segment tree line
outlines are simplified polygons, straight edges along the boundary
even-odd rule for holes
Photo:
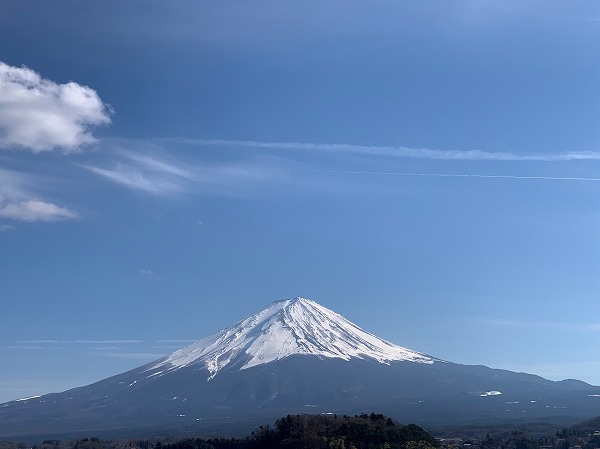
[[[246,437],[238,438],[188,438],[173,442],[141,440],[117,441],[102,440],[96,437],[79,439],[69,443],[58,440],[45,440],[40,444],[30,447],[20,444],[0,443],[0,449],[435,449],[439,447],[438,441],[418,425],[402,425],[381,414],[370,413],[352,416],[322,415],[310,415],[306,414],[288,415],[277,420],[273,426],[261,426]]]

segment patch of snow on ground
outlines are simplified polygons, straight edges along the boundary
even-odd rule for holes
[[[492,390],[492,391],[485,392],[479,395],[481,397],[497,396],[502,394],[501,392],[496,390]]]
[[[16,399],[15,402],[26,401],[32,399],[38,398],[42,396],[40,395],[35,395],[37,396],[33,396],[25,398],[20,399]]]

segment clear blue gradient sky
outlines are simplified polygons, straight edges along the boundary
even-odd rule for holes
[[[203,1],[105,0],[101,2],[4,0],[0,8],[0,236],[0,402],[86,384],[135,367],[228,326],[278,299],[297,296],[312,298],[386,340],[447,360],[535,373],[551,379],[575,378],[600,385],[600,4],[596,1],[287,1]]]

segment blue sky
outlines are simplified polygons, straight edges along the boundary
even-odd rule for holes
[[[90,383],[145,363],[247,317],[274,300],[301,295],[316,300],[386,340],[448,360],[536,373],[552,379],[577,378],[600,385],[600,274],[600,5],[595,1],[362,1],[250,2],[161,1],[40,2],[4,0],[0,15],[0,294],[2,325],[0,336],[0,402]]]

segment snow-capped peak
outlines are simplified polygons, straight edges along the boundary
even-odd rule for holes
[[[430,364],[437,360],[428,356],[393,344],[366,332],[353,323],[336,313],[309,299],[299,297],[274,302],[263,310],[233,326],[201,340],[171,354],[152,365],[149,370],[159,369],[152,376],[159,375],[194,364],[203,364],[210,372],[209,380],[225,367],[234,367],[244,369],[278,360],[293,355],[312,355],[324,358],[337,358],[348,360],[353,358],[368,359],[387,364],[394,361],[407,361]]]

